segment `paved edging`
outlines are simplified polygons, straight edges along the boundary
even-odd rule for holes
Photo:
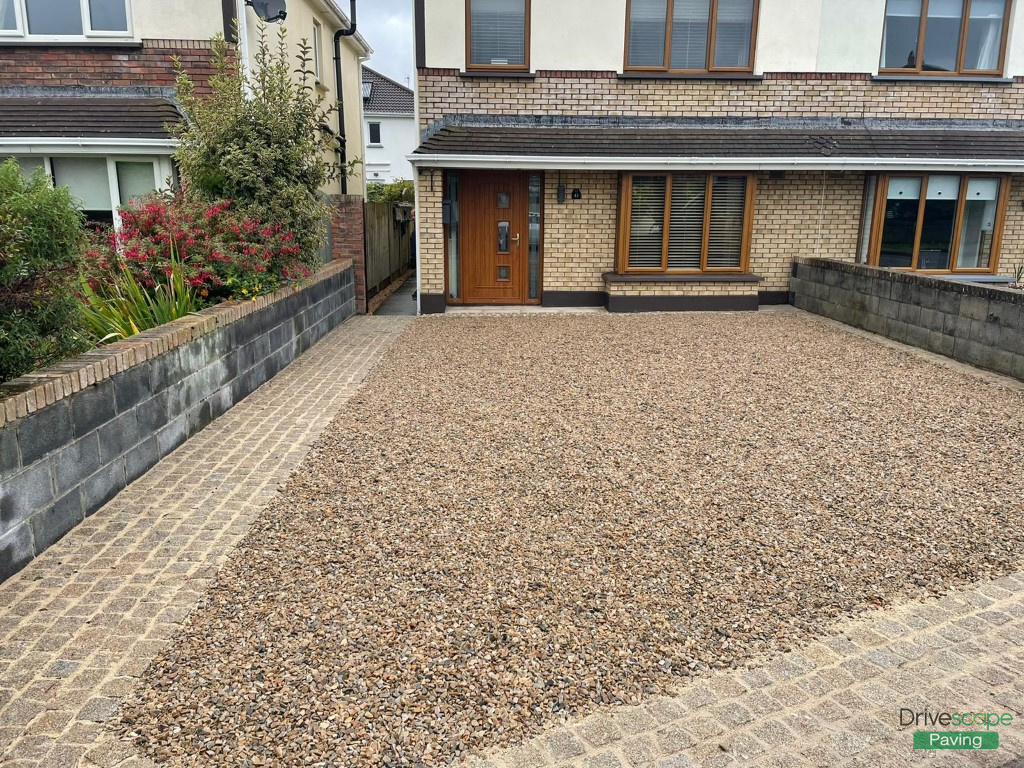
[[[0,765],[49,767],[147,765],[104,731],[102,723],[117,713],[118,702],[194,608],[236,544],[310,450],[312,444],[409,321],[405,318],[358,317],[348,321],[271,381],[166,458],[0,588],[0,748]]]
[[[1013,726],[999,729],[1000,750],[982,756],[997,764],[1024,756],[1024,571],[934,600],[877,611],[842,625],[836,633],[757,667],[717,673],[683,686],[675,696],[658,698],[640,706],[614,709],[550,731],[520,747],[468,762],[474,768],[649,768],[686,768],[740,764],[777,767],[832,766],[888,767],[922,765],[925,758],[952,765],[975,764],[979,753],[916,751],[911,748],[913,730],[958,730],[954,728],[900,728],[899,709],[938,712],[1008,712],[1014,716]]]

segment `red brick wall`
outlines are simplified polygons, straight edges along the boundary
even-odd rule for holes
[[[210,42],[197,40],[147,40],[140,46],[113,47],[45,46],[0,46],[0,86],[66,87],[71,86],[136,87],[173,87],[176,75],[173,57],[179,57],[185,69],[197,83],[197,92],[208,92],[206,84],[213,73]]]
[[[367,310],[364,231],[364,199],[356,195],[333,195],[330,200],[334,211],[332,218],[332,260],[353,259],[356,299],[358,311],[364,314]]]

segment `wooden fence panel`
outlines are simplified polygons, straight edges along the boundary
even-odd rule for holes
[[[367,203],[365,208],[364,224],[366,236],[366,298],[371,298],[389,285],[409,268],[411,259],[412,225],[411,221],[399,221],[396,217],[396,206],[390,203]]]

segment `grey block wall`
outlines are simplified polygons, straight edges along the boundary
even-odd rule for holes
[[[955,282],[919,274],[893,271],[823,259],[801,259],[794,263],[791,285],[791,303],[799,308],[973,365],[1024,380],[1024,293],[987,285]]]
[[[0,428],[0,582],[12,575],[181,444],[271,378],[355,312],[354,270],[349,267],[200,337],[70,395]],[[146,333],[158,337],[161,328]]]

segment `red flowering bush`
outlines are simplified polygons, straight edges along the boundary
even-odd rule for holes
[[[120,257],[143,286],[151,287],[170,273],[173,252],[189,284],[206,303],[232,298],[249,298],[275,290],[284,282],[309,276],[310,272],[302,263],[295,235],[278,224],[263,222],[244,215],[228,200],[210,204],[197,202],[179,192],[173,195],[156,193],[139,199],[120,209],[121,229],[96,232],[86,256],[86,278],[92,283],[101,283]]]

